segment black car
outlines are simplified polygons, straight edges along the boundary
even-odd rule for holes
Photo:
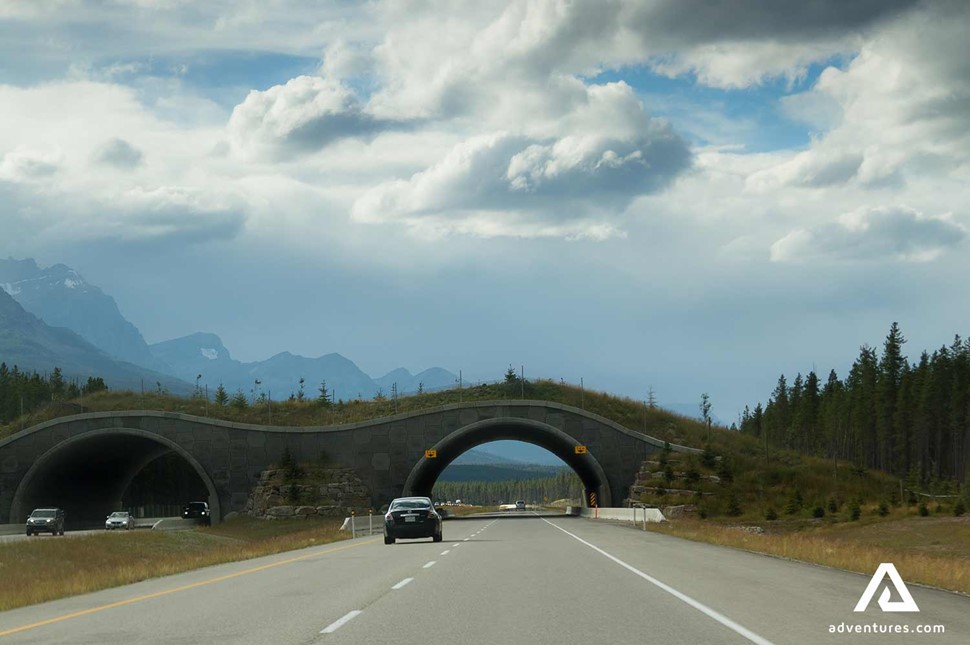
[[[442,533],[442,517],[434,508],[430,498],[424,497],[406,497],[394,499],[391,503],[384,517],[384,544],[393,544],[396,539],[410,539],[426,537],[431,537],[434,542],[441,542],[443,538]]]
[[[27,519],[26,524],[26,535],[29,536],[43,532],[48,532],[54,535],[64,535],[65,514],[63,509],[55,508],[40,508],[34,510]]]
[[[211,515],[207,502],[191,502],[184,506],[181,515],[183,519],[196,519],[201,524],[207,526],[211,526]]]

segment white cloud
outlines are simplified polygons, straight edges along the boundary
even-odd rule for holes
[[[63,153],[55,147],[34,147],[22,145],[0,157],[0,181],[18,182],[27,182],[40,181],[50,178],[59,171],[63,162]]]
[[[339,139],[374,133],[389,125],[374,118],[365,111],[353,91],[336,81],[321,77],[301,76],[265,91],[251,91],[244,101],[234,108],[228,126],[229,138],[235,149],[246,155],[255,156],[267,154],[285,157],[296,153],[316,151]]]
[[[771,261],[776,262],[800,262],[834,260],[843,261],[877,261],[930,262],[963,242],[967,235],[967,230],[948,215],[928,216],[905,206],[864,208],[841,215],[836,222],[805,229],[796,229],[773,244],[771,248]]]
[[[851,183],[877,189],[906,182],[924,175],[938,176],[958,172],[970,162],[970,44],[966,27],[970,20],[970,7],[964,3],[939,2],[926,4],[923,11],[910,13],[876,31],[861,46],[857,55],[843,71],[832,66],[824,71],[808,93],[788,99],[787,107],[804,119],[829,126],[807,151],[752,180],[753,185],[763,187],[767,184],[823,187]]]

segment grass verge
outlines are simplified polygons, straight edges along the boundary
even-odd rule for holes
[[[266,521],[240,517],[209,528],[171,532],[137,531],[54,539],[42,537],[0,545],[0,611],[205,567],[334,542],[348,538],[348,534],[338,531],[342,520],[332,519]]]
[[[652,531],[707,543],[738,548],[871,575],[882,562],[893,562],[904,580],[970,594],[970,517],[911,517],[902,519],[875,521],[861,525],[844,523],[814,526],[775,524],[760,524],[765,530],[764,534],[749,533],[737,526],[688,519],[650,525]]]

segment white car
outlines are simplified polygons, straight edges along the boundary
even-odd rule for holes
[[[132,530],[134,527],[134,519],[129,512],[118,511],[110,514],[107,518],[105,524],[105,530],[112,530],[117,529]]]

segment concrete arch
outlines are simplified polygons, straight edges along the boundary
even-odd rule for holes
[[[434,459],[423,458],[412,468],[404,487],[403,495],[430,496],[435,483],[446,467],[467,450],[488,442],[502,440],[515,440],[530,443],[546,449],[561,459],[580,477],[585,489],[584,504],[590,499],[590,493],[595,493],[599,506],[611,506],[612,496],[609,481],[603,468],[591,453],[576,454],[575,447],[580,444],[572,437],[555,427],[539,421],[522,418],[502,417],[478,421],[462,427],[445,436],[432,447],[437,455]]]
[[[74,527],[103,519],[105,510],[112,510],[139,471],[163,454],[174,453],[187,463],[208,491],[208,502],[215,522],[222,518],[219,496],[212,478],[192,455],[170,439],[148,431],[123,427],[92,430],[60,442],[35,460],[18,485],[11,504],[10,521],[20,521],[36,506],[63,506],[68,514],[68,525]],[[81,469],[99,476],[94,482],[80,482],[71,480],[71,473]]]

